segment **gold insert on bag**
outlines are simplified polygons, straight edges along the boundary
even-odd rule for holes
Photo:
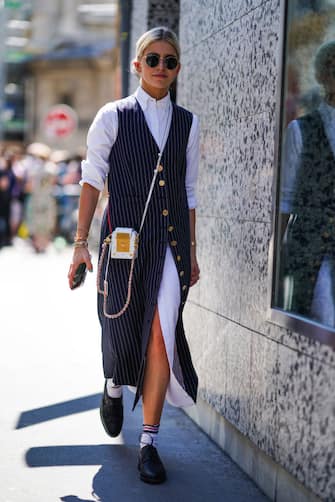
[[[138,239],[138,233],[134,229],[130,228],[118,227],[112,232],[111,237],[111,258],[126,259],[132,259],[133,257],[137,257]]]
[[[126,233],[120,232],[116,234],[116,248],[117,252],[124,252],[129,253],[130,249],[130,234]]]

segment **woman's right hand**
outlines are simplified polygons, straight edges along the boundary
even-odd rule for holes
[[[91,256],[87,247],[79,247],[75,248],[74,247],[72,262],[69,269],[68,276],[68,280],[70,289],[72,289],[72,286],[76,270],[81,263],[85,263],[88,270],[91,272],[93,271],[93,266],[91,260]]]

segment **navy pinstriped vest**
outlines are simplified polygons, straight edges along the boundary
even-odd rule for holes
[[[190,279],[190,243],[189,212],[185,185],[186,165],[186,151],[192,120],[192,113],[174,104],[170,129],[161,161],[161,169],[158,174],[140,239],[138,255],[135,266],[131,301],[126,313],[118,319],[108,320],[103,316],[101,296],[99,300],[99,316],[102,327],[102,346],[105,377],[113,377],[116,384],[137,385],[137,393],[134,408],[141,394],[147,345],[161,281],[167,245],[170,245],[180,280],[180,291],[181,301],[176,331],[176,344],[182,376],[180,383],[195,401],[197,390],[197,377],[193,367],[183,327],[182,316],[183,307],[187,297]],[[158,155],[159,149],[148,127],[142,110],[135,97],[118,102],[118,135],[110,154],[110,171],[108,177],[108,187],[110,198],[109,210],[112,227],[131,227],[139,230],[140,223]],[[127,292],[129,269],[130,264],[128,260],[112,260],[108,281],[110,294],[108,308],[110,312],[116,312],[123,306]],[[106,214],[102,226],[102,239],[109,233]]]

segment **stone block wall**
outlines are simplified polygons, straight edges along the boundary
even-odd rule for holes
[[[191,291],[185,311],[185,326],[199,380],[199,400],[227,420],[257,447],[312,492],[323,500],[335,501],[335,402],[331,386],[335,379],[335,353],[331,348],[275,325],[269,321],[270,289],[269,261],[272,251],[272,224],[276,118],[275,112],[280,70],[281,51],[279,41],[282,18],[280,0],[180,0],[179,36],[182,50],[182,69],[178,79],[178,102],[198,115],[201,123],[201,159],[198,192],[197,229],[198,255],[202,280]],[[150,0],[133,2],[131,51],[140,33],[155,25],[154,12],[160,25],[161,9],[155,10]],[[283,495],[276,500],[288,500]],[[138,82],[133,79],[132,90]]]

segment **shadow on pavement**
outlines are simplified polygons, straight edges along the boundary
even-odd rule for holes
[[[95,444],[72,444],[54,445],[32,446],[25,453],[26,466],[30,468],[67,468],[70,477],[70,467],[94,466],[98,468],[91,482],[91,490],[90,499],[82,498],[75,494],[76,487],[81,487],[76,473],[73,479],[73,492],[59,495],[59,500],[66,502],[197,502],[257,502],[264,502],[268,500],[245,474],[213,443],[198,428],[182,411],[166,404],[163,421],[163,433],[160,440],[159,450],[167,470],[168,479],[165,484],[153,486],[140,481],[137,469],[138,437],[142,421],[142,411],[141,402],[132,413],[133,394],[124,388],[125,421],[121,435],[117,443]],[[17,428],[100,407],[101,393],[69,401],[28,411],[22,413]],[[92,422],[92,427],[100,427],[99,418],[97,423]]]
[[[77,498],[79,497],[72,495],[68,495],[70,496],[65,496],[60,498],[61,501],[66,502],[96,502],[91,499],[85,499]]]
[[[128,463],[129,455],[128,451],[133,450],[129,446],[116,444],[102,445],[60,445],[52,446],[32,447],[27,451],[25,456],[26,464],[30,467],[72,466],[89,465],[100,465],[107,461],[113,466],[114,456],[118,463],[125,457]]]
[[[74,414],[92,410],[100,407],[101,393],[98,393],[87,396],[67,401],[44,407],[37,408],[32,410],[25,411],[21,413],[17,424],[15,428],[19,429],[40,423]]]
[[[102,445],[77,445],[51,446],[30,448],[26,454],[26,462],[29,467],[48,467],[94,465],[101,466],[92,479],[92,499],[82,499],[73,494],[65,495],[60,495],[60,500],[67,502],[126,502],[130,501],[143,502],[173,502],[189,500],[193,502],[204,502],[204,490],[208,491],[205,485],[207,481],[199,471],[200,464],[196,461],[193,467],[188,458],[180,455],[176,458],[174,452],[169,453],[165,448],[164,459],[169,475],[167,482],[161,485],[153,486],[141,482],[137,470],[137,463],[138,445],[118,445],[104,444]],[[231,502],[235,499],[227,498]],[[214,501],[214,497],[208,500]]]

